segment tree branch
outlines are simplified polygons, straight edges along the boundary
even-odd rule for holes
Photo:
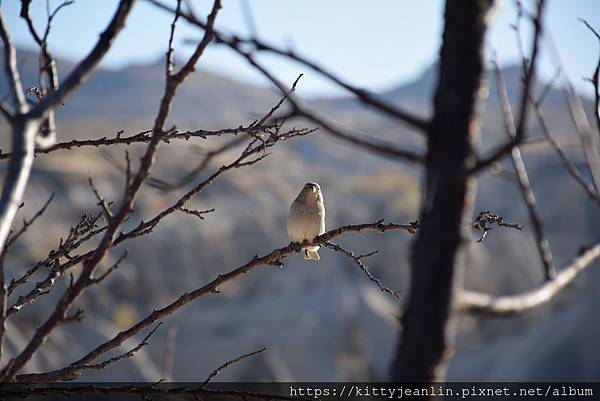
[[[562,290],[572,283],[578,275],[580,273],[600,258],[600,243],[584,251],[567,266],[561,270],[553,280],[548,282],[536,289],[521,294],[505,296],[495,296],[466,290],[459,293],[457,303],[457,309],[464,313],[499,315],[511,315],[525,312],[540,306],[548,302]]]
[[[254,356],[265,351],[267,347],[262,347],[261,349],[248,353],[242,355],[228,361],[219,366],[218,368],[214,369],[204,382],[201,384],[201,388],[203,388],[215,377],[224,369],[247,358]]]
[[[45,117],[49,110],[53,109],[64,102],[64,100],[88,78],[92,71],[107,52],[111,46],[114,39],[122,29],[135,0],[120,0],[117,10],[106,29],[101,33],[98,41],[91,51],[70,73],[63,82],[58,89],[52,91],[47,95],[27,113],[27,117],[31,119],[37,119]]]
[[[400,291],[394,291],[383,285],[381,281],[377,278],[372,275],[367,266],[363,263],[363,259],[374,254],[379,251],[374,251],[370,253],[362,255],[357,255],[352,251],[346,249],[342,247],[338,244],[328,242],[324,244],[324,246],[334,251],[342,254],[353,260],[365,275],[379,287],[382,292],[388,293],[397,298],[399,298]]]
[[[590,82],[594,88],[595,117],[597,128],[600,133],[600,55],[599,53],[598,61]],[[600,43],[600,33],[596,30],[584,19],[579,19],[594,35]]]
[[[123,137],[123,131],[117,132],[116,136],[112,138],[103,137],[98,139],[82,140],[75,139],[67,142],[61,142],[47,148],[35,148],[35,155],[50,153],[61,150],[71,150],[72,148],[91,147],[99,147],[117,145],[128,145],[142,143],[149,143],[152,137],[151,134],[152,130],[147,130],[131,136]],[[199,138],[206,139],[210,137],[218,137],[229,134],[236,135],[249,132],[253,130],[263,130],[274,126],[270,124],[256,127],[251,124],[247,126],[242,126],[235,128],[228,128],[217,130],[198,130],[181,132],[174,130],[166,132],[160,141],[168,144],[172,140],[184,140],[188,141],[192,138]],[[9,152],[7,153],[0,153],[0,160],[9,159],[13,154]]]
[[[591,200],[599,205],[600,205],[600,195],[592,183],[591,183],[585,178],[563,150],[558,142],[554,139],[546,122],[540,100],[536,100],[534,103],[534,110],[542,130],[544,136],[546,140],[557,154],[561,162],[566,170],[585,191]]]
[[[521,195],[528,211],[529,218],[532,224],[537,247],[543,267],[544,274],[546,280],[551,280],[555,277],[556,273],[549,244],[544,232],[543,222],[537,210],[535,197],[530,185],[528,174],[519,149],[519,145],[515,145],[511,150],[511,157],[514,168],[517,174],[517,180]],[[497,62],[494,59],[494,70],[498,91],[498,95],[501,106],[505,131],[509,140],[514,140],[516,137],[516,132],[510,104],[504,80]]]
[[[514,137],[504,144],[499,146],[491,152],[491,155],[479,160],[474,167],[472,172],[477,172],[481,171],[510,153],[514,147],[519,145],[525,138],[525,134],[527,127],[527,122],[529,101],[535,82],[537,62],[539,51],[539,45],[542,34],[542,21],[545,4],[545,0],[536,0],[536,15],[533,19],[534,28],[534,32],[532,40],[532,48],[524,79],[519,105],[519,115]]]
[[[53,311],[47,319],[37,330],[23,351],[17,356],[11,359],[0,373],[0,379],[6,381],[12,380],[14,376],[29,360],[42,344],[55,327],[64,319],[66,311],[79,295],[90,285],[93,272],[106,253],[114,244],[115,234],[123,222],[131,213],[135,199],[149,174],[163,131],[165,121],[169,112],[171,103],[178,85],[185,79],[193,69],[193,65],[188,62],[177,75],[166,74],[165,89],[154,124],[151,140],[147,146],[146,151],[140,162],[140,166],[132,182],[128,192],[124,195],[121,206],[111,219],[102,239],[89,258],[84,260],[82,270],[77,281],[64,292]],[[122,0],[115,16],[94,50],[80,65],[87,66],[95,62],[92,55],[107,50],[114,35],[122,26],[133,0]],[[210,40],[212,26],[216,17],[217,12],[220,8],[220,0],[215,0],[209,18],[208,29],[198,47],[190,59],[196,61]],[[74,83],[68,78],[58,91],[53,92],[40,101],[39,105],[65,88],[73,88]],[[99,46],[103,42],[105,46]]]
[[[248,39],[243,39],[233,36],[232,40],[245,44],[249,44],[253,46],[253,50],[260,52],[266,52],[278,55],[292,60],[308,67],[320,75],[324,77],[353,94],[360,102],[401,121],[417,129],[422,133],[426,133],[429,126],[429,121],[393,106],[384,101],[379,99],[374,95],[365,90],[349,84],[331,72],[316,63],[298,55],[291,49],[285,50],[278,48],[255,37]]]
[[[269,265],[280,266],[283,258],[291,254],[299,252],[307,245],[322,245],[346,233],[368,231],[376,231],[382,233],[389,231],[405,231],[413,234],[418,226],[416,222],[408,224],[398,224],[392,223],[384,224],[381,220],[373,223],[343,226],[329,231],[319,236],[311,243],[305,244],[291,243],[284,247],[273,250],[261,257],[257,255],[245,264],[225,274],[220,274],[212,281],[190,292],[186,292],[170,304],[162,308],[153,310],[150,314],[131,327],[119,333],[114,337],[96,348],[77,361],[64,368],[53,371],[41,373],[26,374],[26,381],[40,381],[44,382],[62,380],[72,377],[75,372],[79,371],[81,366],[91,363],[101,355],[119,346],[126,340],[157,321],[173,313],[184,306],[204,295],[218,293],[221,285],[243,275],[260,266]],[[21,382],[23,375],[17,375],[16,380]]]
[[[16,112],[21,113],[27,111],[27,105],[17,65],[17,57],[14,45],[5,25],[3,14],[0,9],[0,37],[3,43],[4,57],[4,66],[6,75],[8,82],[8,88],[10,92],[12,102]]]
[[[21,228],[14,234],[10,235],[2,252],[5,254],[10,247],[10,246],[14,244],[19,237],[24,234],[31,225],[45,212],[47,208],[54,198],[55,194],[54,191],[48,199],[44,204],[29,220],[23,218],[23,224]],[[3,257],[4,255],[0,256]]]
[[[216,40],[228,46],[229,48],[242,57],[251,65],[276,86],[276,87],[288,100],[293,107],[293,113],[287,117],[297,117],[302,116],[317,124],[321,125],[325,130],[333,136],[363,148],[368,151],[388,157],[414,163],[418,163],[423,161],[423,156],[413,152],[397,148],[392,144],[370,138],[364,138],[344,131],[322,117],[315,114],[306,107],[294,96],[288,93],[287,88],[272,74],[269,71],[256,61],[252,54],[243,49],[239,40],[234,37],[228,37],[224,34],[217,31],[213,31]],[[205,29],[206,25],[191,14],[187,13],[180,16],[193,25]],[[175,13],[173,9],[155,0],[146,0],[159,8],[171,13]]]

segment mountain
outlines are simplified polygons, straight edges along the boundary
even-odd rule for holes
[[[283,270],[267,266],[225,286],[220,294],[200,299],[169,318],[148,345],[132,359],[113,365],[109,370],[86,372],[80,380],[157,380],[161,374],[167,331],[176,332],[173,380],[196,381],[203,378],[224,361],[266,345],[268,351],[222,372],[221,380],[359,380],[385,379],[397,337],[397,316],[408,294],[410,235],[365,233],[341,238],[340,243],[358,252],[381,251],[367,260],[371,271],[389,287],[404,291],[400,301],[383,294],[347,259],[323,249],[319,265],[306,263],[298,254],[287,259]],[[254,166],[229,172],[190,202],[189,208],[217,209],[202,221],[180,213],[169,217],[148,237],[128,243],[129,257],[104,285],[88,291],[78,304],[87,311],[83,323],[60,327],[28,369],[43,370],[62,366],[159,306],[254,257],[286,243],[285,221],[290,202],[305,181],[318,181],[324,190],[328,227],[381,219],[405,223],[418,217],[421,171],[353,148],[320,132],[276,146],[272,155]],[[598,262],[547,308],[515,319],[462,318],[449,377],[455,380],[506,380],[560,378],[567,380],[600,378],[600,369],[588,347],[597,343],[597,325],[581,324],[595,319],[594,308],[600,277]],[[9,280],[44,256],[83,214],[94,211],[97,203],[86,182],[90,174],[106,199],[118,201],[124,174],[105,158],[122,160],[124,147],[63,151],[37,156],[21,217],[31,216],[54,190],[56,197],[47,214],[15,245],[5,264]],[[132,134],[151,127],[164,84],[163,62],[113,70],[99,69],[57,112],[60,139],[109,137],[121,129]],[[525,223],[525,231],[494,229],[483,244],[469,243],[465,286],[494,293],[515,293],[541,284],[542,273],[526,212],[515,184],[501,174],[484,173],[480,177],[476,210],[491,209],[509,221]],[[557,157],[544,145],[532,145],[522,149],[556,261],[562,265],[578,252],[579,246],[599,240],[600,213],[559,164]],[[169,121],[180,129],[238,127],[267,112],[279,98],[272,89],[243,83],[201,68],[181,86]],[[349,97],[307,99],[310,105],[348,129],[398,143],[402,147],[423,149],[423,139],[408,132],[408,128],[361,105]],[[213,140],[198,139],[162,144],[153,177],[171,180],[184,175],[199,162],[199,155],[217,146]],[[9,320],[5,358],[19,351],[68,281],[62,278],[53,292]],[[437,73],[434,65],[414,82],[382,92],[379,97],[428,117]],[[553,89],[545,103],[549,125],[583,173],[587,173],[561,92]],[[492,80],[484,111],[481,146],[484,150],[506,138]],[[129,225],[152,215],[177,199],[177,193],[166,193],[145,187]],[[20,49],[19,62],[25,87],[35,83],[37,55]],[[511,99],[517,99],[521,72],[516,66],[503,69]],[[211,165],[213,170],[236,155],[236,150],[217,157]],[[73,63],[59,59],[58,67],[62,77],[73,67]],[[122,249],[110,254],[101,271],[120,256]],[[562,358],[574,354],[567,365],[579,369],[561,369]],[[532,124],[531,137],[541,135],[538,124]],[[129,148],[135,157],[143,147],[135,145]],[[0,93],[6,93],[6,79],[0,80]],[[45,276],[42,271],[26,289]],[[294,126],[312,125],[302,121],[293,121]],[[122,350],[136,346],[132,340]],[[510,172],[509,163],[500,166]]]

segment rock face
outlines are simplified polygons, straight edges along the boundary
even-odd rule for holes
[[[73,361],[96,345],[184,292],[198,288],[219,273],[234,269],[254,256],[286,244],[285,220],[290,203],[305,181],[320,182],[327,206],[327,227],[384,219],[405,223],[418,217],[420,171],[359,151],[320,132],[276,146],[272,156],[252,167],[231,171],[190,202],[190,207],[201,209],[216,208],[204,221],[182,213],[168,217],[149,237],[128,243],[129,257],[104,285],[90,290],[78,302],[86,311],[84,322],[59,328],[27,368],[32,371],[52,369]],[[220,380],[385,380],[397,338],[397,318],[403,302],[383,293],[348,259],[323,249],[320,263],[305,262],[299,254],[287,258],[284,268],[263,267],[223,287],[221,294],[204,297],[167,319],[150,344],[132,359],[115,364],[105,371],[84,372],[80,380],[154,380],[167,375],[163,368],[167,331],[176,332],[172,379],[180,381],[203,380],[216,366],[238,355],[266,346],[268,351],[223,371]],[[599,347],[600,330],[595,311],[600,273],[595,265],[550,306],[517,319],[461,319],[455,357],[449,367],[450,380],[599,380],[600,364],[593,351]],[[96,202],[86,183],[90,174],[106,198],[118,202],[123,180],[121,171],[105,160],[110,156],[122,160],[124,147],[55,152],[37,157],[21,216],[30,216],[53,191],[57,195],[47,214],[13,248],[5,264],[9,281],[52,250],[82,214],[94,212]],[[162,63],[113,71],[100,70],[57,113],[61,139],[111,137],[120,129],[132,134],[150,127],[163,86]],[[465,286],[496,293],[513,293],[540,284],[543,276],[524,208],[514,184],[495,175],[480,176],[477,209],[490,209],[511,221],[525,223],[525,231],[493,229],[483,245],[469,244]],[[535,145],[523,151],[555,257],[560,266],[577,253],[579,246],[598,240],[600,214],[560,166],[558,159],[544,147]],[[181,129],[236,127],[248,123],[270,109],[278,97],[268,89],[244,84],[201,69],[186,81],[176,99],[170,121]],[[342,237],[341,244],[360,252],[381,251],[367,260],[372,273],[390,287],[408,292],[410,234],[400,232],[382,235],[366,233]],[[417,135],[346,98],[310,100],[322,112],[354,130],[419,149],[423,144]],[[153,177],[174,181],[195,167],[203,154],[216,146],[216,141],[198,139],[162,145]],[[7,357],[21,349],[69,281],[63,277],[52,292],[8,321]],[[380,94],[423,115],[429,114],[429,95],[435,83],[435,68],[419,81]],[[547,100],[547,115],[556,135],[584,171],[578,143],[559,93],[552,92]],[[493,85],[485,108],[482,147],[486,149],[505,138]],[[137,204],[135,214],[128,224],[147,218],[176,200],[177,193],[164,193],[147,186]],[[36,56],[21,50],[24,86],[33,85]],[[519,83],[517,69],[504,71],[513,96]],[[212,170],[236,155],[232,151],[214,160]],[[115,250],[100,269],[106,269],[123,251]],[[45,276],[43,272],[30,281],[27,290]],[[72,64],[59,62],[59,71],[68,71]],[[539,135],[539,127],[533,126],[531,137]],[[137,343],[130,340],[122,349],[134,347]],[[0,80],[0,93],[4,92],[6,81]],[[4,135],[2,149],[9,147]],[[131,146],[134,155],[142,148]]]

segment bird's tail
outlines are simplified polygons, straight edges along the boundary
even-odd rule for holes
[[[317,249],[311,249],[305,248],[304,251],[304,259],[309,260],[320,260],[320,257],[317,251],[320,248],[316,247],[312,247]]]

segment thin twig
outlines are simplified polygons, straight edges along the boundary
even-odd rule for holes
[[[24,234],[29,227],[45,212],[47,208],[54,198],[55,194],[54,191],[44,204],[29,220],[23,219],[23,224],[19,231],[9,236],[6,243],[5,247],[3,251],[5,254],[8,249],[13,245],[20,236]]]
[[[92,364],[84,365],[80,368],[83,370],[88,369],[101,370],[112,364],[121,360],[133,357],[135,353],[142,349],[143,347],[147,345],[150,338],[155,332],[164,322],[159,322],[143,339],[137,346],[126,352],[96,364]]]
[[[248,353],[242,355],[228,361],[219,366],[218,368],[214,369],[204,382],[202,383],[200,387],[203,388],[215,377],[224,369],[247,358],[254,356],[263,352],[266,350],[266,347],[262,347],[261,349]]]
[[[354,261],[364,274],[379,287],[382,292],[388,293],[397,298],[399,298],[400,291],[394,291],[383,285],[381,281],[377,278],[373,276],[366,265],[361,260],[378,252],[376,251],[363,255],[357,255],[352,251],[346,249],[342,247],[338,244],[328,242],[323,244],[326,247],[333,250],[333,251],[341,253]]]

